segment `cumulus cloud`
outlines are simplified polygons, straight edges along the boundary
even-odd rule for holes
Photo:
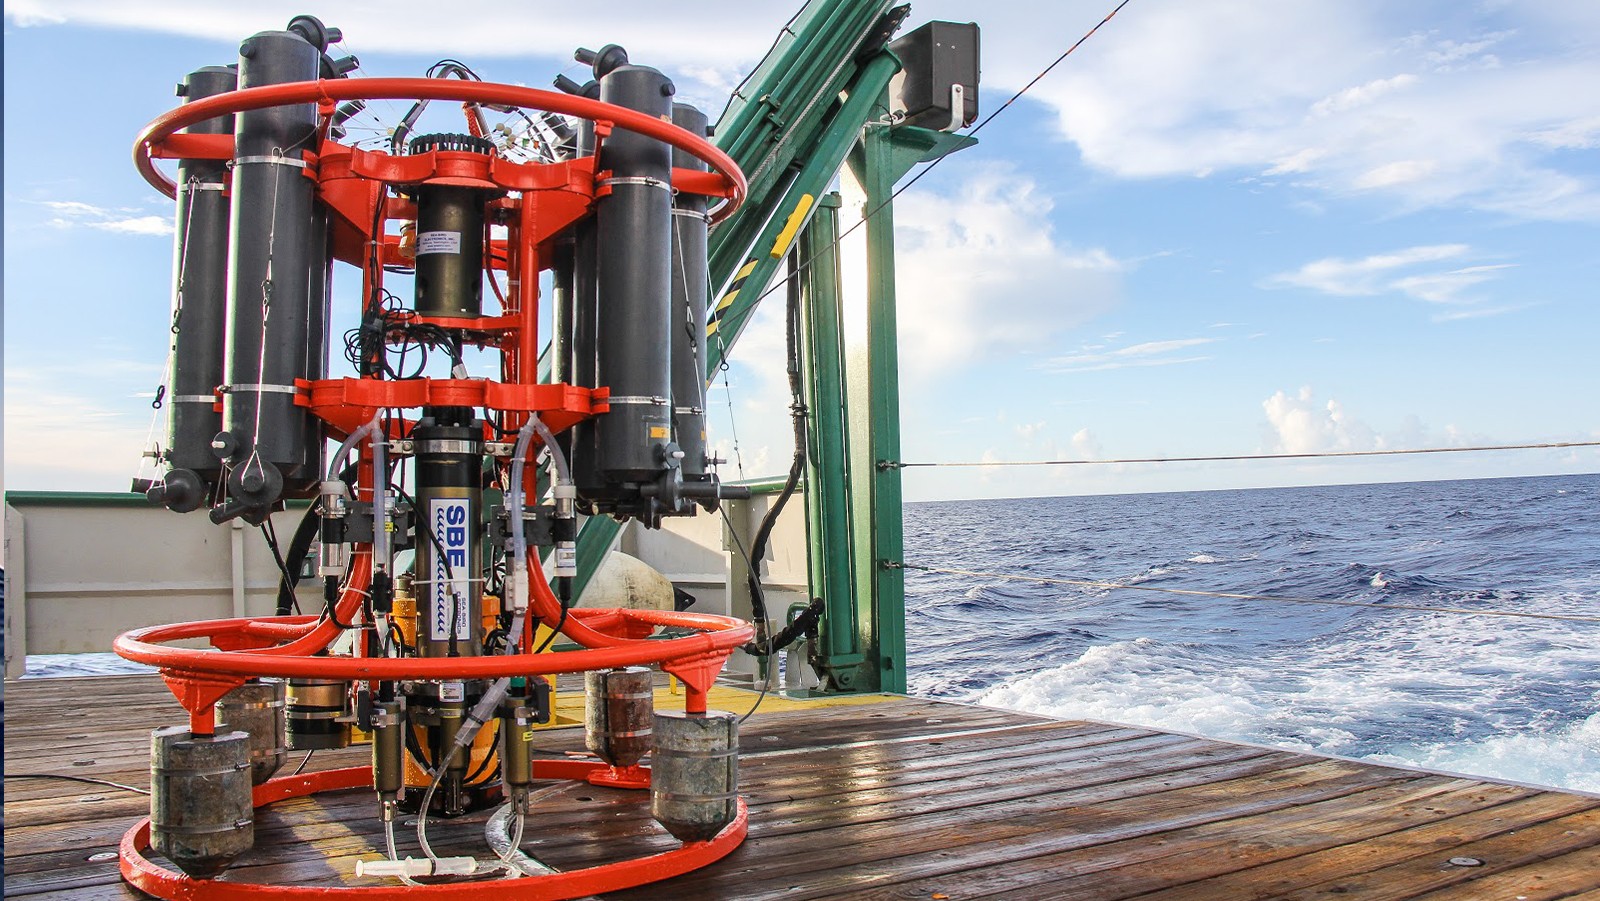
[[[151,236],[171,236],[175,230],[171,217],[156,215],[138,215],[136,210],[105,208],[77,201],[44,201],[39,204],[56,214],[47,221],[50,226],[63,229],[88,228],[116,233]]]
[[[1324,402],[1316,398],[1312,389],[1308,385],[1292,395],[1280,390],[1262,403],[1271,431],[1270,453],[1313,453],[1335,451],[1379,450],[1385,447],[1385,441],[1365,424],[1349,415],[1341,403],[1331,398]]]
[[[1400,208],[1443,207],[1484,209],[1532,219],[1600,220],[1600,183],[1585,162],[1558,149],[1594,146],[1600,139],[1600,93],[1572,88],[1600,81],[1600,51],[1592,4],[1510,0],[1486,4],[1394,4],[1371,0],[1308,0],[1292,3],[1216,0],[1125,10],[1064,66],[1029,91],[1028,98],[1055,109],[1061,135],[1076,146],[1089,166],[1123,178],[1271,176],[1320,195],[1378,194]],[[991,87],[1018,88],[1037,72],[1037,61],[1053,59],[1065,34],[1082,33],[1094,20],[1075,4],[985,9],[985,78]],[[919,5],[918,14],[960,15],[953,0]]]
[[[1211,358],[1206,355],[1195,355],[1182,352],[1190,348],[1214,343],[1220,339],[1208,337],[1199,337],[1146,342],[1108,350],[1105,345],[1086,345],[1078,352],[1050,358],[1041,368],[1052,372],[1065,373],[1099,371],[1135,367],[1165,366],[1204,361]]]
[[[1091,430],[1087,427],[1079,430],[1072,436],[1071,445],[1078,459],[1100,459],[1103,455],[1103,448],[1101,443]]]
[[[1439,269],[1428,265],[1458,260],[1470,254],[1471,248],[1463,243],[1417,246],[1355,259],[1330,257],[1312,261],[1295,270],[1274,275],[1265,280],[1264,287],[1302,288],[1336,296],[1373,296],[1388,293],[1398,293],[1435,304],[1477,303],[1479,299],[1468,295],[1468,289],[1492,280],[1515,264],[1482,264]]]
[[[1118,301],[1124,264],[1101,248],[1079,249],[1057,240],[1047,219],[1053,203],[1031,179],[1004,165],[973,166],[954,196],[910,191],[897,201],[897,290],[903,346],[916,349],[901,356],[908,373],[924,373],[990,358],[998,354],[1040,349],[1056,336],[1112,308]]]

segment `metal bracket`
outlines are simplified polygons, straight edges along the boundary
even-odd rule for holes
[[[939,130],[948,132],[955,132],[965,125],[964,85],[955,82],[951,87],[951,120],[947,127]]]

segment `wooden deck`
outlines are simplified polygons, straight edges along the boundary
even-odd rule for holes
[[[725,861],[674,881],[606,897],[621,899],[1125,899],[1513,899],[1600,898],[1600,798],[1375,766],[1102,724],[1052,721],[982,708],[887,697],[831,707],[769,698],[743,729],[742,782],[752,812],[749,839]],[[4,894],[35,899],[130,899],[144,896],[119,882],[112,852],[121,833],[147,809],[146,797],[100,786],[12,777],[26,772],[89,775],[147,787],[148,729],[181,720],[177,706],[153,676],[11,682],[5,739]],[[229,880],[354,886],[353,861],[378,856],[381,839],[371,793],[355,791],[283,803],[257,813],[257,848],[228,872]],[[545,813],[530,823],[525,850],[562,869],[672,846],[639,794],[574,785],[545,802]],[[429,831],[438,850],[484,854],[481,814]],[[309,768],[347,766],[365,759],[365,749],[316,753]],[[553,751],[581,749],[581,729],[546,732],[544,746]],[[712,704],[743,711],[754,695],[720,689]],[[1450,858],[1478,858],[1482,866],[1452,865]]]

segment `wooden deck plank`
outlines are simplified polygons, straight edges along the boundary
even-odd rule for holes
[[[1131,897],[1173,884],[1176,872],[1197,879],[1347,841],[1352,822],[1372,830],[1402,828],[1422,816],[1438,816],[1447,811],[1469,810],[1483,804],[1479,783],[1435,777],[1389,784],[1280,811],[1274,811],[1173,830],[1154,836],[1121,840],[1028,859],[1025,866],[976,867],[910,884],[925,896],[944,892],[964,899],[1013,897],[1030,889],[1045,896],[1112,898]],[[862,900],[905,897],[906,885],[863,894]],[[1497,786],[1508,798],[1528,796],[1533,790]]]
[[[1484,898],[1512,898],[1521,901],[1540,901],[1585,896],[1594,897],[1597,893],[1584,890],[1594,886],[1596,872],[1600,874],[1600,847],[1590,846],[1552,860],[1539,860],[1480,877],[1474,876],[1466,885],[1454,884],[1413,896],[1409,901],[1441,901],[1462,896],[1463,890],[1469,890]]]
[[[725,862],[670,882],[606,896],[610,899],[807,898],[893,899],[1064,898],[1234,901],[1241,898],[1442,899],[1600,897],[1600,799],[1100,724],[1065,722],[907,697],[833,709],[770,698],[742,730],[742,788],[751,807],[750,837]],[[157,679],[141,676],[12,683],[6,771],[75,773],[148,786],[148,731],[182,717]],[[143,898],[117,877],[115,861],[90,862],[147,810],[147,798],[94,784],[8,779],[5,813],[6,894],[42,901]],[[227,879],[327,885],[354,884],[353,863],[381,855],[382,834],[371,793],[359,790],[284,802],[258,812],[258,848],[237,861]],[[543,801],[524,848],[565,869],[676,846],[650,819],[643,794],[572,784]],[[482,814],[437,824],[429,833],[440,852],[483,853]],[[581,730],[557,729],[541,734],[540,746],[556,754],[581,748]],[[365,748],[315,754],[312,770],[364,763]],[[754,697],[723,692],[712,705],[747,711]],[[1482,857],[1482,868],[1440,867],[1451,856]],[[402,853],[415,853],[413,829],[401,830]],[[94,715],[71,704],[94,698]]]

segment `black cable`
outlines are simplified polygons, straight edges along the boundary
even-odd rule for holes
[[[474,782],[488,772],[492,764],[498,762],[498,734],[495,743],[490,746],[491,750],[485,756],[478,766],[463,779],[463,786],[472,787]],[[494,717],[479,728],[492,727],[497,734],[500,727],[499,717]],[[470,747],[468,751],[470,758]]]
[[[571,581],[570,576],[558,579],[557,590],[560,596],[560,615],[551,632],[534,652],[534,654],[543,653],[553,642],[556,636],[560,634],[567,620],[572,604]],[[543,579],[542,572],[539,577]]]
[[[276,615],[285,616],[293,610],[298,613],[298,598],[296,593],[302,568],[311,546],[318,534],[321,521],[317,503],[309,505],[292,538],[286,560],[285,578],[280,581]]]
[[[299,613],[298,599],[294,594],[294,589],[298,579],[289,569],[281,552],[276,538],[274,526],[270,515],[263,519],[259,527],[280,573],[279,600],[278,605],[279,615],[287,615],[288,610],[283,603],[283,597],[286,592],[290,596],[295,613]]]
[[[62,780],[107,786],[143,795],[151,795],[150,790],[140,788],[109,780],[83,776],[61,774],[27,773],[4,773],[4,779],[27,779]]]
[[[759,564],[764,558],[767,545],[781,511],[794,493],[804,472],[807,455],[807,408],[804,402],[799,332],[800,300],[800,282],[790,278],[786,313],[786,338],[787,370],[791,394],[791,415],[795,448],[790,469],[782,491],[767,511],[752,543],[751,554],[753,560],[748,573],[753,609],[758,625],[758,634],[753,653],[759,656],[768,656],[776,650],[766,629],[767,612],[760,582]],[[798,265],[798,254],[792,250],[788,261],[792,270]]]
[[[718,510],[724,521],[728,535],[732,538],[735,548],[746,565],[747,571],[755,572],[754,565],[728,515],[726,505],[719,505]],[[764,598],[760,592],[759,579],[754,579],[750,581],[754,588],[752,595],[752,611],[754,615],[757,608],[764,612],[765,608]],[[738,720],[741,724],[755,713],[767,693],[768,679],[762,679],[760,693],[749,711]],[[758,637],[762,634],[763,628],[760,624],[763,620],[757,619]],[[748,646],[744,649],[749,653],[753,653]]]
[[[305,768],[314,753],[314,750],[309,750],[294,771],[289,775],[294,776],[298,776]]]

